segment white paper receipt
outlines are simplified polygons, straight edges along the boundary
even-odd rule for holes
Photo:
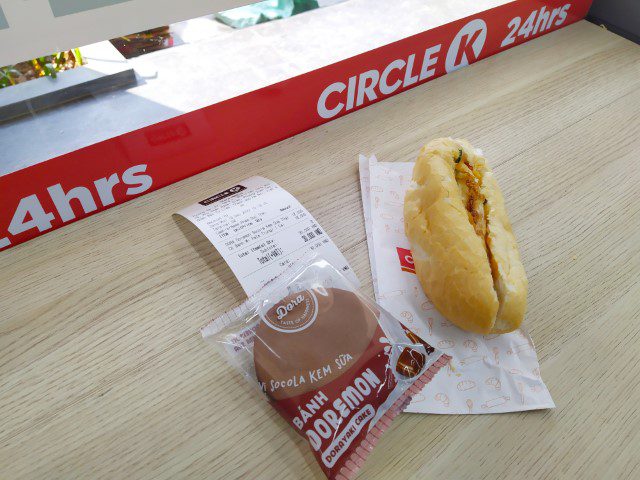
[[[289,193],[274,182],[262,177],[251,177],[228,189],[209,197],[178,212],[203,232],[227,263],[249,297],[257,292],[268,282],[279,275],[298,259],[312,250],[319,252],[358,287],[359,282],[348,262],[324,230],[308,211]]]

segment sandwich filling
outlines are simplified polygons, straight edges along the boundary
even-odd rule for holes
[[[473,165],[464,151],[460,149],[454,159],[454,165],[455,179],[462,195],[463,201],[468,214],[469,222],[473,227],[476,234],[480,237],[483,242],[491,270],[492,277],[494,281],[494,289],[498,292],[498,267],[492,254],[491,247],[491,241],[489,235],[489,206],[487,200],[482,192],[482,183],[485,167],[481,159],[474,159]]]

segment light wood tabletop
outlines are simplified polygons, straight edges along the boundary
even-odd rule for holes
[[[484,151],[502,187],[531,284],[526,324],[537,346],[542,375],[556,403],[557,409],[513,414],[465,416],[402,414],[387,432],[360,474],[361,479],[640,478],[640,46],[583,21],[287,140],[0,253],[0,479],[162,479],[166,478],[261,479],[324,478],[307,447],[262,398],[258,398],[199,335],[198,328],[245,297],[224,261],[197,230],[171,213],[256,173],[272,179],[295,195],[320,222],[349,260],[369,295],[372,291],[357,169],[358,153],[375,153],[381,161],[413,161],[422,144],[438,136],[465,137]]]

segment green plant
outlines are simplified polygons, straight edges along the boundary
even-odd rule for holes
[[[57,72],[68,69],[69,67],[73,68],[76,66],[82,65],[83,59],[79,49],[76,48],[71,50],[60,52],[47,56],[41,57],[31,60],[32,65],[38,77],[39,76],[50,76],[56,79],[57,75]]]
[[[20,75],[20,72],[12,65],[4,67],[0,67],[0,88],[6,87],[8,86],[15,85],[15,81],[13,77],[16,77]]]
[[[77,65],[81,65],[84,64],[84,60],[81,53],[79,48],[75,48],[71,50],[75,58],[75,61]]]
[[[19,64],[0,67],[0,88],[8,87],[35,78],[46,76],[56,78],[58,72],[74,68],[83,64],[84,60],[79,48],[70,50],[36,58]]]
[[[57,77],[57,70],[55,65],[49,61],[49,57],[42,56],[32,60],[31,61],[32,66],[38,77],[46,76]]]

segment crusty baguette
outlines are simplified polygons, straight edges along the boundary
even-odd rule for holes
[[[424,291],[439,311],[448,319],[462,329],[481,334],[504,333],[517,329],[522,322],[526,310],[527,280],[499,187],[484,159],[467,141],[443,138],[432,141],[421,150],[413,172],[413,182],[406,194],[404,208],[405,232],[410,241],[416,272]]]

